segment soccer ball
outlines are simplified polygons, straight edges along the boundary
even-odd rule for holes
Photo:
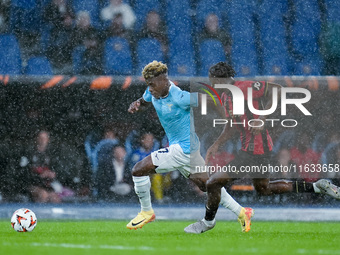
[[[23,208],[16,210],[13,214],[12,218],[11,219],[11,224],[14,230],[18,232],[31,232],[36,227],[37,223],[37,219],[35,213],[29,209]]]

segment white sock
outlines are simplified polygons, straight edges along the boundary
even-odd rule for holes
[[[215,223],[215,219],[214,219],[210,221],[205,220],[205,219],[204,217],[202,221],[206,224],[204,225],[207,225],[209,227],[213,226]]]
[[[316,185],[316,183],[313,183],[314,192],[317,193],[321,193],[321,191]]]
[[[132,176],[133,178],[135,192],[137,195],[139,199],[141,206],[141,210],[144,211],[148,211],[152,210],[151,199],[150,191],[151,185],[150,179],[149,176],[142,176],[140,177]]]
[[[224,207],[230,210],[237,216],[239,216],[240,212],[241,212],[242,206],[235,201],[232,196],[230,196],[228,192],[227,192],[225,188],[222,188],[221,191],[221,199],[220,204]]]

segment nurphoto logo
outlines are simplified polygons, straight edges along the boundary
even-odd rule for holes
[[[281,106],[281,116],[287,116],[287,105],[294,105],[306,116],[310,116],[312,115],[303,104],[309,102],[311,98],[311,92],[305,88],[281,87],[281,96],[280,100]],[[245,106],[244,102],[245,100],[244,95],[241,89],[231,84],[217,84],[213,87],[203,83],[199,83],[212,90],[220,102],[221,106],[223,106],[222,101],[220,97],[215,89],[225,89],[229,90],[232,96],[232,116],[240,116],[245,114]],[[270,109],[262,110],[256,109],[253,104],[253,89],[259,90],[261,85],[259,82],[255,82],[252,87],[247,88],[247,96],[246,100],[249,111],[255,115],[262,116],[266,116],[275,112],[278,106],[278,89],[274,86],[272,93],[272,104]],[[280,122],[282,127],[295,127],[299,123],[294,119],[267,119],[264,121],[260,119],[252,119],[248,120],[248,127],[262,127],[266,122],[270,123],[273,128],[276,122]],[[213,124],[213,128],[217,125],[224,125],[228,124],[232,127],[234,125],[246,125],[245,120],[237,122],[232,119],[214,119]],[[202,93],[201,101],[201,115],[207,115],[207,95]],[[288,98],[287,94],[297,94],[305,96],[301,98]],[[201,89],[204,91],[214,100],[215,105],[217,105],[216,101],[212,94],[206,89]]]

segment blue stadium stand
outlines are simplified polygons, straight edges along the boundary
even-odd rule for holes
[[[227,5],[227,1],[221,0],[200,0],[197,5],[196,10],[196,20],[197,28],[196,26],[197,31],[200,31],[204,26],[205,20],[208,15],[212,13],[215,14],[219,17],[219,24],[222,25],[226,15],[226,10],[228,9]]]
[[[229,17],[234,17],[229,20],[230,24],[230,30],[231,36],[233,40],[232,53],[232,63],[235,70],[238,76],[253,76],[259,74],[258,65],[258,58],[256,49],[255,34],[255,27],[253,17],[257,6],[254,0],[242,0],[238,1],[231,1],[230,6],[228,13]]]
[[[324,0],[324,2],[326,6],[327,17],[327,21],[334,22],[340,22],[340,1],[338,0]]]
[[[192,32],[193,28],[192,20],[190,16],[190,5],[188,0],[167,0],[166,5],[166,20],[167,30],[168,36],[170,43],[174,41],[183,37],[191,37]]]
[[[137,43],[137,67],[136,74],[139,75],[143,69],[145,65],[146,65],[154,60],[160,61],[164,62],[165,60],[164,55],[161,49],[161,45],[159,41],[157,39],[145,38],[144,39],[140,39]]]
[[[164,17],[162,7],[160,1],[156,0],[136,0],[133,8],[135,12],[136,17],[135,28],[136,31],[140,31],[145,23],[145,19],[147,15],[150,11],[156,11],[160,14],[161,18],[163,15]]]
[[[194,52],[193,46],[191,38],[186,37],[182,38],[179,38],[170,43],[169,48],[169,75],[174,76],[192,76],[196,75],[196,68]]]
[[[32,57],[28,59],[27,65],[25,69],[24,74],[29,75],[53,75],[53,72],[51,64],[47,57],[43,56],[35,56],[37,57]]]
[[[287,1],[278,1],[274,2],[270,0],[263,0],[259,7],[259,18],[260,31],[262,46],[263,69],[262,71],[264,75],[288,75],[289,70],[288,65],[288,50],[286,40],[286,36],[284,23],[283,18],[284,14],[288,11]]]
[[[133,70],[132,54],[129,43],[125,38],[117,37],[112,37],[105,41],[103,58],[105,74],[110,75],[128,75],[132,74]]]
[[[294,66],[294,71],[293,71],[295,75],[321,75],[321,70],[323,65],[322,62],[321,57],[320,59],[319,54],[315,54],[316,56],[309,57],[309,56],[304,57],[301,61],[295,61]]]
[[[218,40],[212,39],[209,39],[202,41],[199,46],[199,54],[200,66],[199,75],[202,76],[208,76],[208,73],[210,66],[218,62],[222,61],[226,61],[226,59],[224,49],[222,43]]]
[[[1,35],[0,36],[0,74],[4,74],[19,75],[22,73],[21,51],[20,50],[19,44],[15,36],[11,34],[3,34]]]
[[[257,52],[255,46],[255,42],[250,41],[248,44],[245,42],[234,44],[232,50],[232,64],[236,72],[236,76],[255,76],[259,74],[258,62],[257,57]]]
[[[12,0],[10,9],[10,27],[12,31],[29,32],[39,33],[41,28],[42,22],[41,12],[38,9],[37,0]]]
[[[82,67],[82,57],[85,51],[85,47],[83,46],[78,46],[73,50],[72,55],[73,72],[76,74],[80,74]]]
[[[320,62],[318,59],[320,59],[320,54],[319,50],[318,41],[321,30],[320,12],[317,0],[294,0],[295,12],[295,20],[292,26],[292,42],[294,53],[298,55],[299,57],[304,59],[296,64],[295,67],[296,74],[302,74],[305,66],[310,66],[312,70],[317,69],[321,69]],[[312,74],[316,74],[321,72],[312,71],[311,75]]]
[[[97,0],[73,0],[72,4],[75,14],[76,14],[80,11],[85,11],[89,12],[91,19],[91,21],[94,27],[99,28],[101,27],[100,18],[99,19],[100,8],[99,4]]]

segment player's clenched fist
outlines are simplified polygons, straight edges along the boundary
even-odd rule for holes
[[[128,112],[133,113],[137,112],[138,111],[139,111],[141,103],[139,98],[138,100],[135,101],[131,103],[128,109]]]
[[[143,111],[147,108],[150,103],[145,101],[143,98],[140,98],[130,104],[128,111],[128,112],[133,113],[137,112],[138,111]]]

